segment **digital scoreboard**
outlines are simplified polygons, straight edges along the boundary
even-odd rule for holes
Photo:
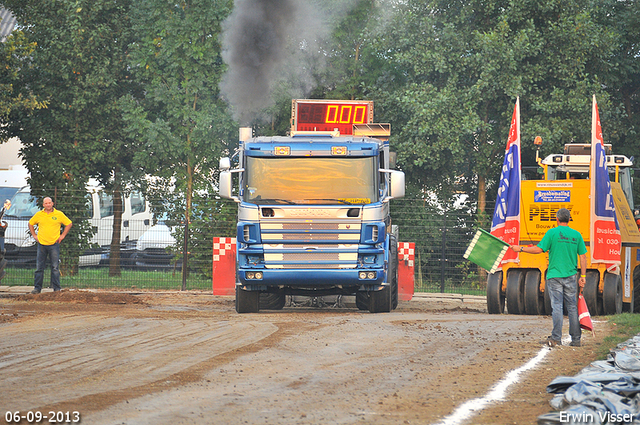
[[[338,130],[341,135],[351,135],[353,132],[353,124],[368,124],[373,122],[373,101],[313,100],[301,100],[297,99],[292,101],[292,112],[291,129],[293,132],[308,131],[331,131]]]

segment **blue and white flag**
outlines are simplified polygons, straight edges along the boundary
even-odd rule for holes
[[[497,237],[510,245],[518,244],[520,236],[520,207],[521,185],[520,112],[518,96],[514,109],[499,186],[495,208],[492,221],[491,234]],[[517,261],[518,253],[508,250],[502,260],[502,264]]]

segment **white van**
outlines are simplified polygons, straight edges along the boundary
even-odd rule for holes
[[[158,219],[156,224],[151,227],[137,240],[135,262],[136,268],[142,270],[165,270],[174,268],[181,269],[181,263],[175,263],[179,260],[171,250],[177,250],[177,242],[173,234],[173,229],[167,225],[167,215],[165,214]]]
[[[9,169],[5,170],[0,170],[0,205],[4,203],[5,200],[11,200],[15,194],[22,188],[27,185],[28,171],[25,167],[17,165],[18,166],[13,166]]]
[[[11,208],[5,213],[4,220],[9,224],[5,234],[6,259],[13,264],[34,263],[36,251],[35,242],[28,229],[28,220],[40,209],[31,195],[29,186],[25,186],[13,196]],[[87,201],[89,220],[95,232],[90,242],[93,245],[97,245],[101,248],[91,250],[80,258],[80,266],[87,266],[98,265],[109,253],[113,227],[113,198],[103,191],[96,181],[91,180],[87,186]],[[139,192],[133,192],[124,199],[124,209],[122,218],[121,241],[124,251],[128,249],[134,253],[137,239],[151,226],[151,214],[149,204]]]

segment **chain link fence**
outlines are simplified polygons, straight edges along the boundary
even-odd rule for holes
[[[61,282],[63,288],[90,288],[134,290],[139,289],[172,290],[186,289],[209,290],[212,286],[213,237],[235,237],[236,207],[234,202],[206,197],[195,198],[190,221],[186,226],[183,202],[167,203],[166,198],[144,201],[140,194],[133,192],[124,197],[120,244],[113,244],[114,203],[111,196],[99,192],[80,196],[85,202],[67,202],[61,197],[56,200],[56,207],[65,213],[74,223],[68,237],[61,243]],[[392,223],[398,226],[399,242],[415,242],[415,292],[444,292],[468,294],[485,294],[486,273],[462,257],[480,221],[473,204],[466,204],[447,209],[436,207],[421,199],[399,199],[391,202]],[[5,237],[7,267],[0,285],[32,285],[35,266],[35,245],[29,234],[27,223],[32,214],[40,208],[30,196],[20,197],[18,193],[11,208],[4,217],[8,225]],[[49,265],[45,271],[45,288],[49,280]]]

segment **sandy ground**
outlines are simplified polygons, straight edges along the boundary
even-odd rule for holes
[[[539,342],[550,333],[550,317],[503,315],[488,315],[483,300],[447,298],[415,298],[388,314],[369,314],[349,305],[345,308],[286,307],[282,310],[236,315],[232,297],[215,297],[204,293],[136,294],[64,290],[58,293],[0,297],[0,413],[5,421],[7,412],[79,412],[82,424],[437,424],[467,400],[483,396],[510,371],[526,363],[542,350]],[[545,386],[558,375],[573,375],[596,358],[594,352],[608,332],[608,324],[597,322],[597,335],[585,334],[582,348],[560,347],[551,350],[539,365],[522,375],[520,382],[510,387],[505,399],[491,405],[465,422],[471,424],[535,424],[537,416],[551,410]]]

